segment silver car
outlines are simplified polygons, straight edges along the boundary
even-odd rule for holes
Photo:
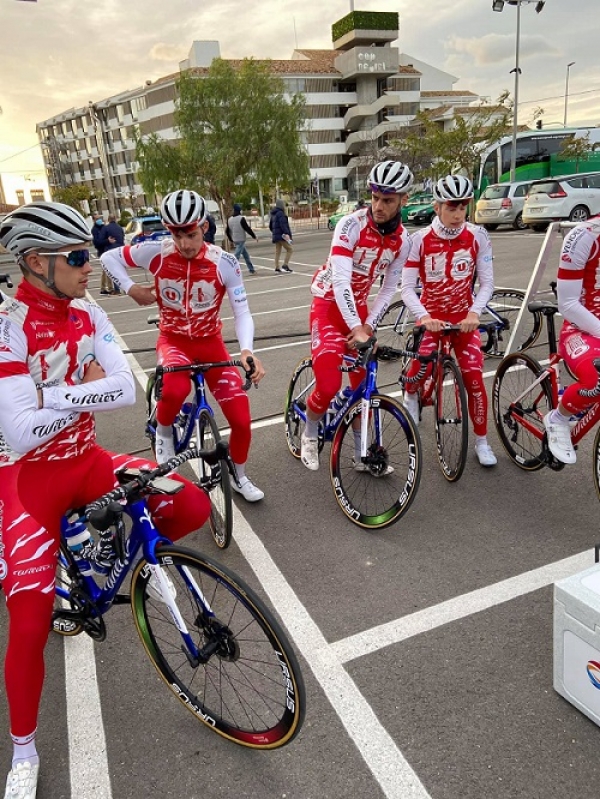
[[[532,181],[519,181],[511,183],[491,184],[485,189],[476,205],[475,216],[475,223],[483,225],[488,230],[492,231],[497,229],[499,225],[510,225],[515,229],[521,230],[526,227],[522,220],[522,212],[527,191]]]

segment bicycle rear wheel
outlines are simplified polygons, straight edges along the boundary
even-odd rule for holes
[[[221,462],[211,466],[201,459],[192,462],[199,478],[200,485],[208,492],[211,503],[211,512],[209,520],[209,525],[215,542],[220,549],[224,549],[230,546],[233,526],[233,514],[232,491],[228,471]],[[201,449],[213,449],[221,439],[216,421],[209,411],[202,409],[195,426],[195,431],[197,446]]]
[[[416,323],[414,317],[402,300],[397,300],[391,304],[382,318],[377,328],[377,338],[379,345],[391,347],[397,349],[407,349],[407,339],[411,335]]]
[[[305,357],[298,363],[293,372],[288,387],[284,410],[284,417],[286,428],[286,440],[289,451],[298,460],[301,456],[301,437],[306,417],[306,401],[314,387],[315,381],[311,357]],[[319,450],[323,445],[323,441],[319,439]]]
[[[435,423],[438,458],[444,477],[450,482],[456,482],[463,474],[468,452],[468,404],[462,375],[457,363],[450,357],[442,359],[435,395]]]
[[[361,401],[354,403],[344,416],[333,438],[330,459],[330,477],[337,502],[344,513],[351,521],[359,526],[371,529],[384,528],[394,523],[408,510],[417,492],[420,481],[422,466],[420,436],[408,412],[399,403],[385,395],[375,394],[371,396],[368,426],[367,455],[364,462],[355,460],[355,442],[352,421],[361,417]]]
[[[550,379],[546,377],[540,382],[535,382],[543,371],[539,363],[528,354],[510,353],[499,365],[494,379],[492,399],[494,423],[503,446],[512,461],[523,470],[532,471],[542,468],[546,462],[545,432],[543,418],[553,407],[552,391]]]
[[[496,289],[493,293],[480,318],[481,325],[490,325],[482,335],[482,349],[486,356],[501,358],[506,354],[506,348],[514,330],[520,309],[525,299],[525,292],[511,289]],[[531,313],[526,310],[515,346],[515,351],[523,351],[535,344],[542,330],[543,320],[540,312]]]
[[[174,546],[157,549],[157,561],[170,581],[170,589],[193,643],[186,643],[166,604],[149,585],[151,570],[145,560],[140,561],[132,577],[131,603],[136,628],[148,655],[160,675],[172,692],[195,717],[220,735],[243,746],[259,749],[278,748],[292,741],[302,727],[305,711],[305,689],[297,659],[284,633],[272,614],[250,588],[230,571],[196,552]]]

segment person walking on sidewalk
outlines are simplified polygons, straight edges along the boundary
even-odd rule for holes
[[[255,274],[256,270],[251,260],[246,247],[246,238],[248,233],[255,241],[259,240],[241,212],[242,210],[240,204],[233,204],[233,215],[228,219],[226,231],[227,236],[234,246],[234,256],[239,261],[243,257],[250,274]]]
[[[272,233],[272,241],[275,245],[275,272],[280,273],[284,272],[291,273],[294,271],[289,267],[289,262],[293,251],[292,244],[292,235],[287,215],[285,213],[285,202],[279,198],[270,212],[269,227]],[[279,263],[282,249],[285,250],[284,262],[280,268]]]
[[[102,227],[100,240],[102,247],[102,253],[120,247],[124,246],[124,231],[120,224],[117,222],[115,214],[110,213],[108,219],[108,223]],[[121,291],[116,283],[108,278],[112,288],[108,293],[115,295],[120,295]],[[103,270],[103,275],[107,274]]]

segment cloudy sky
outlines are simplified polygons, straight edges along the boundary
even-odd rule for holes
[[[222,0],[212,3],[197,0],[39,0],[33,2],[0,0],[0,172],[38,171],[42,165],[34,125],[62,111],[136,87],[177,70],[179,61],[186,58],[193,40],[219,40],[223,58],[290,58],[294,48],[331,48],[331,24],[352,10],[350,0]],[[490,0],[354,0],[356,10],[398,11],[400,17],[398,49],[460,78],[454,88],[465,88],[495,100],[503,89],[514,89],[514,78],[517,8],[506,4],[502,13],[493,13]],[[570,69],[568,124],[600,124],[600,45],[598,40],[600,0],[547,0],[542,13],[535,13],[535,2],[521,2],[519,122],[529,122],[536,107],[543,107],[545,126],[563,123],[567,63],[576,62]]]

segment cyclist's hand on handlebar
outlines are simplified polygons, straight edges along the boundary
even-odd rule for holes
[[[476,312],[469,311],[467,315],[460,323],[461,332],[465,333],[472,332],[478,329],[480,321],[479,316]]]
[[[138,305],[142,306],[153,305],[156,301],[155,291],[154,287],[144,286],[137,284],[129,289],[128,294]]]
[[[261,362],[251,351],[246,349],[241,351],[240,359],[244,365],[245,371],[249,373],[248,376],[252,383],[256,386],[265,375],[265,370]]]
[[[353,328],[346,338],[349,348],[356,348],[356,344],[363,344],[369,341],[373,335],[373,328],[369,325],[360,325]]]
[[[438,319],[434,319],[430,316],[426,316],[418,319],[418,324],[423,326],[427,331],[432,332],[440,332],[444,328],[446,323],[443,321]]]

